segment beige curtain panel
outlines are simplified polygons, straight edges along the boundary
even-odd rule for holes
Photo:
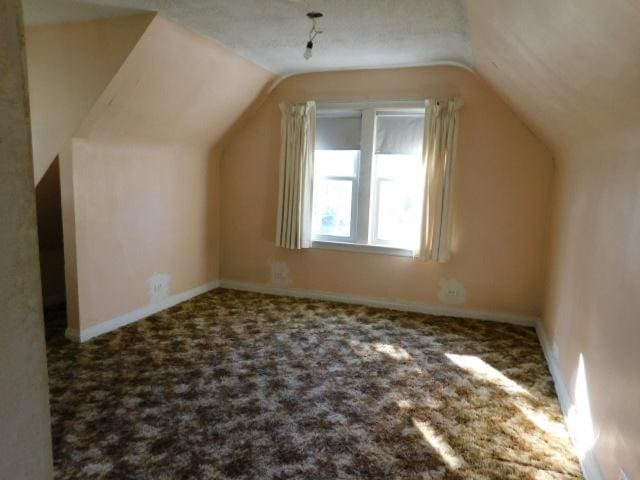
[[[281,103],[280,107],[282,115],[281,130],[282,139],[276,237],[276,246],[292,249],[310,248],[311,244],[311,203],[313,160],[315,138],[315,103],[311,101],[297,104]]]
[[[424,180],[425,184],[424,193],[419,246],[416,256],[422,260],[430,260],[438,262],[446,262],[451,256],[451,216],[452,172],[455,161],[458,132],[459,116],[458,112],[462,104],[462,99],[456,98],[446,102],[432,101],[427,101],[423,151],[424,159]]]

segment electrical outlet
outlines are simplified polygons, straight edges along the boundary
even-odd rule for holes
[[[166,273],[158,273],[153,275],[148,279],[149,289],[149,295],[151,303],[157,303],[165,299],[169,296],[171,278],[170,274]]]
[[[271,283],[276,285],[283,286],[288,286],[291,282],[288,266],[285,262],[271,262]]]
[[[466,288],[461,284],[463,283],[451,278],[440,279],[439,284],[440,287],[438,297],[440,301],[446,304],[462,304],[466,302],[467,296]]]

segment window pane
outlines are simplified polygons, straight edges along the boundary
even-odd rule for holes
[[[325,235],[349,238],[351,226],[351,212],[353,181],[349,180],[316,179],[314,183],[312,222],[312,231],[313,235]]]
[[[417,240],[418,220],[418,200],[415,190],[408,182],[387,180],[380,180],[378,184],[377,236],[377,241],[389,242],[395,245],[412,248]]]
[[[420,155],[384,155],[378,154],[375,159],[376,163],[376,177],[405,179],[414,178],[414,181],[419,181],[419,177],[415,177],[420,173],[421,160]]]
[[[360,151],[358,150],[315,150],[314,162],[315,166],[314,175],[318,178],[330,176],[343,176],[352,177],[355,175],[356,165]]]

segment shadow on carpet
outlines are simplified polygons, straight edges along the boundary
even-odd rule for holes
[[[60,310],[47,323],[48,351],[55,472],[55,479],[137,479],[141,480],[216,479],[571,479],[582,477],[565,428],[551,378],[534,329],[514,325],[440,317],[336,303],[280,297],[219,289],[81,345],[66,341]]]

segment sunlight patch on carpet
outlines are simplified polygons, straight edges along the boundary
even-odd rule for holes
[[[467,355],[461,355],[446,353],[445,356],[454,363],[465,370],[472,373],[478,378],[499,386],[507,392],[511,394],[519,394],[530,395],[528,391],[521,386],[487,363],[477,356]]]
[[[464,460],[458,456],[452,448],[443,437],[436,432],[427,422],[412,418],[413,423],[422,435],[426,441],[440,456],[446,463],[451,470],[456,470],[464,465]]]
[[[218,289],[80,345],[64,339],[64,318],[46,322],[55,480],[175,480],[318,480],[387,480],[509,480],[532,479],[575,480],[583,478],[568,438],[550,374],[533,328],[467,319],[458,319],[314,300],[280,297]]]

